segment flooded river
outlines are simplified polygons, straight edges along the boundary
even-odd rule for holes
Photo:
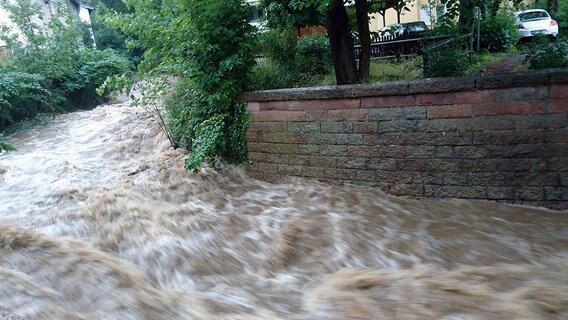
[[[195,175],[183,170],[184,152],[172,149],[151,118],[142,110],[114,104],[58,117],[50,124],[8,138],[19,150],[0,155],[0,310],[36,319],[463,319],[568,319],[568,214],[549,210],[461,200],[443,201],[419,201],[390,196],[377,189],[351,186],[333,186],[300,179],[277,185],[254,180],[235,168],[226,168],[220,173],[206,169]]]

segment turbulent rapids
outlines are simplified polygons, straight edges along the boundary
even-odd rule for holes
[[[196,175],[183,170],[184,151],[172,150],[152,118],[142,110],[119,104],[61,116],[46,126],[30,130],[8,139],[19,151],[0,154],[0,310],[34,319],[460,319],[568,319],[568,213],[540,209],[461,200],[443,201],[418,201],[391,196],[371,187],[333,186],[300,179],[277,185],[253,180],[238,168],[226,168],[221,172],[205,169]]]

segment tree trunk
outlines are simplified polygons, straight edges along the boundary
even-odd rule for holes
[[[472,0],[459,0],[459,15],[458,28],[461,33],[471,33],[473,25],[474,17],[474,12],[475,2]]]
[[[336,76],[337,85],[348,84],[352,84],[357,82],[357,75],[354,50],[353,41],[346,11],[342,0],[336,0],[332,8],[328,11],[326,16],[327,20],[327,26],[333,62]]]
[[[368,0],[356,0],[355,3],[357,25],[359,32],[360,45],[361,45],[359,57],[359,78],[361,82],[367,82],[369,78],[370,69],[371,51],[371,42],[369,26],[368,15]]]

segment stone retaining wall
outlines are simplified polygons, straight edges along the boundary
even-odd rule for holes
[[[252,161],[250,172],[254,177],[269,181],[278,181],[284,176],[297,176],[337,183],[349,183],[379,187],[389,193],[404,196],[445,198],[450,197],[493,200],[568,210],[568,70],[521,74],[424,80],[383,84],[293,89],[250,92],[244,95],[250,114],[250,128],[248,134],[249,157]]]

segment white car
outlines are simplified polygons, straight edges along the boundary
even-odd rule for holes
[[[532,9],[514,13],[517,21],[517,26],[519,33],[519,39],[531,37],[537,35],[548,35],[552,40],[556,39],[558,32],[558,25],[556,21],[551,18],[547,11],[540,9]]]

